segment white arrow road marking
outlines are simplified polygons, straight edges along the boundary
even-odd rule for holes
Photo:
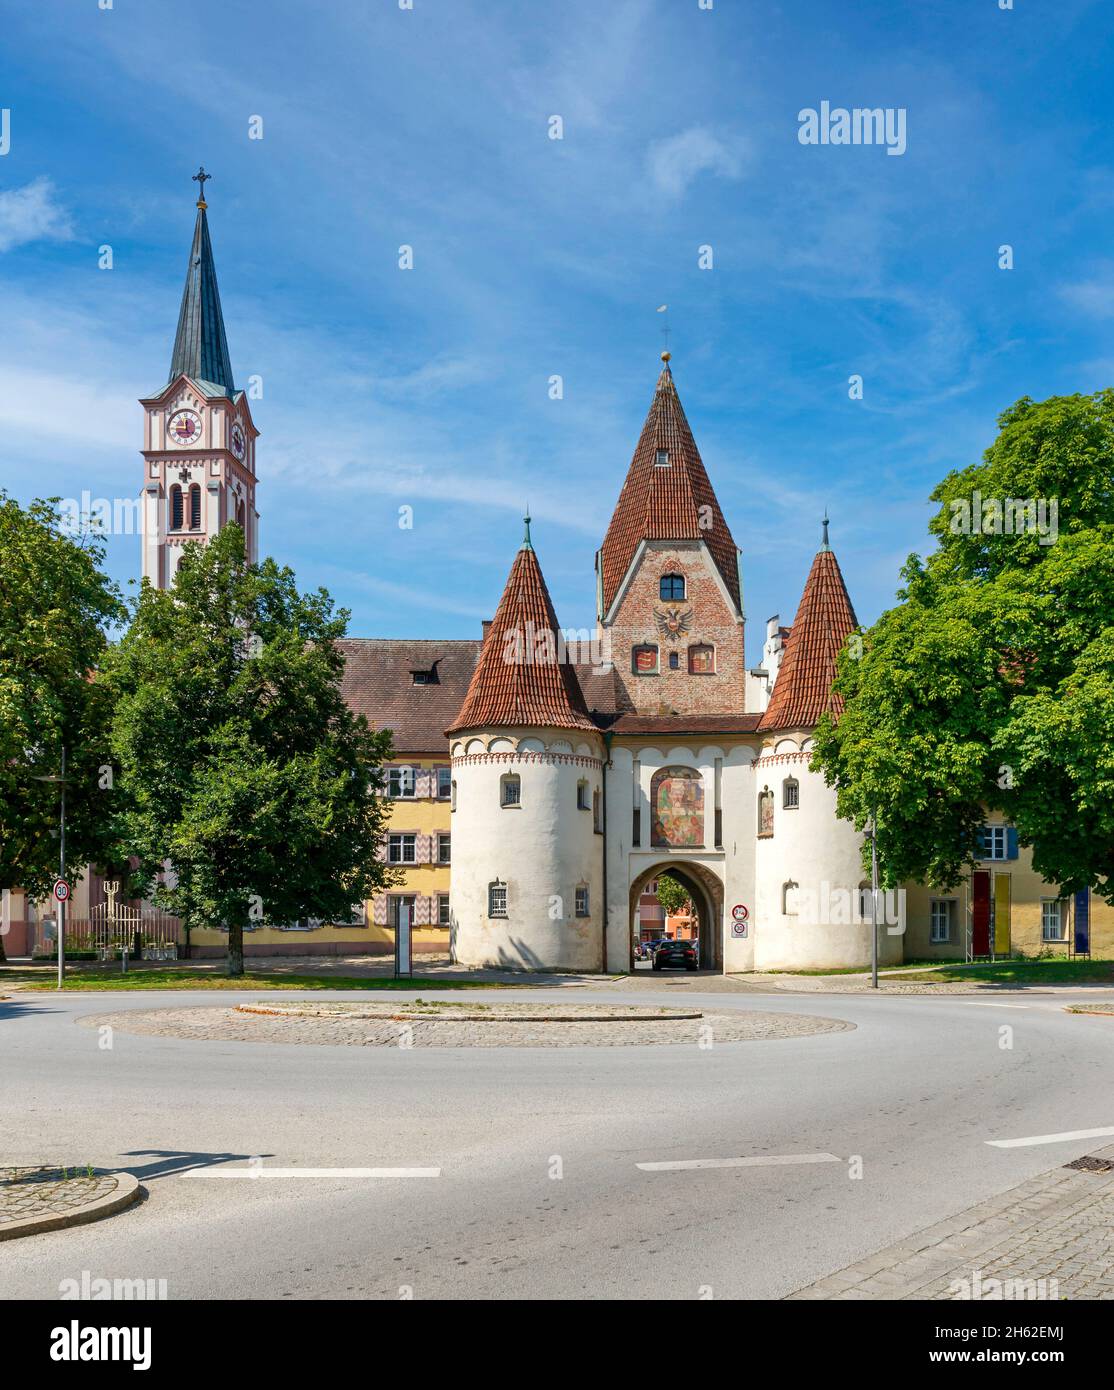
[[[814,1153],[808,1154],[773,1155],[716,1159],[698,1159],[640,1163],[636,1164],[637,1168],[644,1171],[667,1171],[768,1166],[837,1162],[842,1163],[843,1159],[831,1153]]]
[[[183,1176],[190,1178],[256,1179],[293,1178],[437,1178],[441,1176],[441,1168],[400,1167],[396,1168],[355,1167],[351,1168],[278,1168],[259,1165],[249,1168],[218,1168],[189,1170]]]
[[[990,1146],[1006,1148],[1046,1145],[1084,1139],[1114,1136],[1114,1126],[1109,1126],[1013,1139],[985,1141]]]

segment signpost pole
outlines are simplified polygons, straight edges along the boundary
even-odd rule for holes
[[[871,913],[872,929],[872,964],[871,968],[872,988],[878,989],[878,906],[879,884],[877,848],[877,822],[875,814],[871,821],[872,903]]]
[[[64,882],[66,873],[65,836],[65,823],[66,751],[64,743],[61,750],[60,792],[61,796],[60,825],[60,880]],[[57,988],[62,989],[64,985],[65,957],[65,935],[66,899],[58,900],[58,955]]]

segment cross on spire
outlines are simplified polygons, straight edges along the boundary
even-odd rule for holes
[[[203,209],[207,207],[204,192],[204,183],[213,177],[205,172],[204,166],[200,166],[198,173],[193,176],[193,181],[199,182],[199,194],[197,202],[197,207]]]

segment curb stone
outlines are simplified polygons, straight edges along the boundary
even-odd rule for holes
[[[133,1174],[126,1172],[118,1172],[111,1175],[117,1181],[113,1191],[65,1212],[55,1212],[0,1224],[0,1242],[11,1239],[93,1222],[122,1210],[138,1201],[145,1191]]]

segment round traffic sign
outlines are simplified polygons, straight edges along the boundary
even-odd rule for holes
[[[736,904],[732,910],[732,915],[735,922],[739,923],[746,922],[749,916],[749,909],[743,904]]]
[[[67,901],[70,895],[70,886],[66,880],[60,878],[56,880],[53,886],[53,895],[57,901],[61,903]]]

